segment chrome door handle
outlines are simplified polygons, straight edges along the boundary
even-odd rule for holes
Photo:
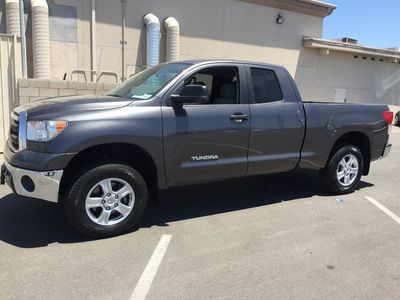
[[[237,123],[241,123],[246,120],[248,120],[248,115],[241,113],[237,113],[230,115],[229,119]]]

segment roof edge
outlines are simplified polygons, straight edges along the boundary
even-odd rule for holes
[[[315,0],[239,0],[239,1],[251,3],[266,6],[268,6],[284,10],[286,10],[313,16],[324,17],[331,15],[334,10],[337,9],[335,5]]]
[[[309,48],[322,49],[328,49],[334,51],[355,53],[367,55],[372,55],[376,57],[385,58],[400,59],[400,51],[392,50],[381,48],[377,48],[368,46],[352,44],[338,41],[334,40],[330,40],[305,36],[303,38],[303,47]]]

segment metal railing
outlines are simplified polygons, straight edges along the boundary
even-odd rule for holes
[[[112,77],[115,81],[115,83],[118,83],[118,75],[116,72],[108,71],[99,71],[89,70],[79,69],[75,69],[71,72],[70,79],[72,82],[73,80],[73,76],[75,75],[79,76],[80,75],[83,77],[85,82],[88,82],[88,78],[90,78],[93,76],[91,75],[96,75],[97,79],[96,81],[99,82],[102,76],[103,77]]]

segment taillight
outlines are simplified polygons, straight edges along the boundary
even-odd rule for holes
[[[393,112],[389,111],[384,111],[383,114],[384,119],[388,124],[392,124],[393,120]]]

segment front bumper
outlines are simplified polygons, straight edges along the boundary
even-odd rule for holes
[[[0,183],[3,184],[5,181],[15,193],[21,196],[36,198],[58,203],[59,188],[63,170],[41,171],[35,171],[18,168],[11,165],[6,161],[1,167]]]

